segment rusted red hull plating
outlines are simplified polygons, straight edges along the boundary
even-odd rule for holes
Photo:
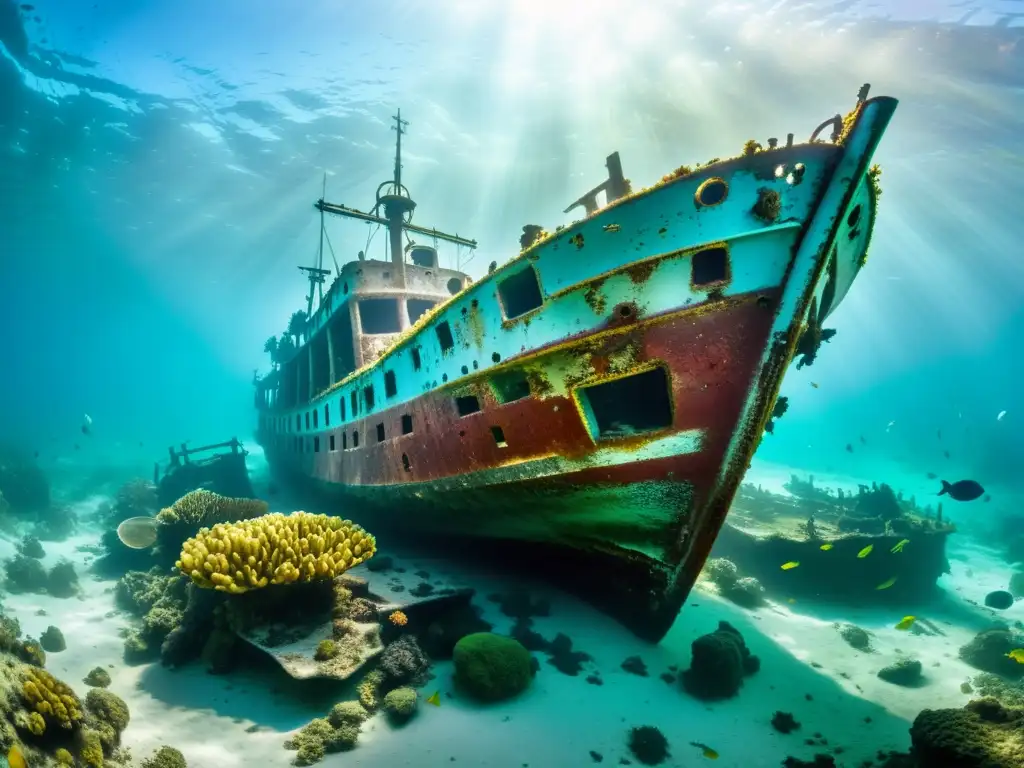
[[[333,432],[321,433],[319,452],[276,451],[273,436],[263,440],[273,462],[353,502],[354,516],[370,506],[382,525],[462,536],[533,543],[542,548],[572,548],[573,573],[582,576],[581,556],[606,572],[621,569],[618,579],[600,578],[603,590],[616,579],[627,593],[606,599],[636,603],[637,621],[651,622],[651,613],[658,615],[653,626],[632,628],[656,641],[668,629],[705,558],[726,510],[705,510],[738,424],[742,408],[757,379],[779,292],[766,291],[712,302],[698,309],[659,319],[653,318],[530,354],[530,366],[544,368],[548,357],[563,356],[584,359],[589,375],[600,376],[628,349],[632,368],[655,362],[667,370],[673,408],[671,427],[658,434],[700,431],[699,450],[645,459],[642,449],[648,436],[627,438],[621,448],[636,451],[636,460],[588,464],[588,458],[607,441],[594,442],[570,394],[539,394],[501,406],[486,385],[474,388],[482,410],[460,418],[452,391],[441,389]],[[402,416],[411,416],[413,433],[402,435]],[[616,506],[612,516],[592,512],[603,504]],[[498,445],[491,427],[500,427],[507,447]],[[379,424],[384,424],[384,441],[376,442]],[[700,526],[700,537],[688,538],[692,527]],[[353,433],[359,431],[359,447],[353,450]],[[336,451],[328,450],[331,433]]]

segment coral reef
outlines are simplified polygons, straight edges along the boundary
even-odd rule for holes
[[[410,687],[399,687],[387,693],[383,699],[383,708],[390,721],[394,724],[399,725],[407,722],[417,713],[418,697],[416,690]]]
[[[379,670],[375,669],[368,672],[357,686],[357,690],[359,698],[359,702],[367,711],[372,712],[376,711],[380,705],[380,700],[381,688],[385,680],[385,674]]]
[[[774,729],[784,734],[788,734],[800,728],[800,724],[795,719],[791,713],[780,711],[776,711],[772,718],[771,723]]]
[[[11,593],[38,593],[46,591],[47,583],[47,573],[45,568],[39,560],[20,553],[13,558],[5,561],[4,566],[6,577],[5,586]]]
[[[81,702],[70,687],[55,678],[43,669],[29,667],[24,670],[22,689],[22,696],[30,709],[41,716],[47,728],[59,728],[70,730],[81,723],[83,716]]]
[[[67,560],[62,560],[53,566],[47,575],[46,591],[54,597],[65,598],[76,596],[79,592],[78,577],[73,563]]]
[[[380,658],[379,669],[386,674],[389,685],[420,685],[426,681],[430,666],[430,661],[419,646],[414,635],[404,635],[386,646]]]
[[[751,654],[739,632],[727,622],[720,620],[718,630],[695,639],[691,645],[692,657],[691,667],[681,675],[684,690],[697,698],[707,700],[730,698],[738,692],[744,677],[754,673],[760,668],[759,659]]]
[[[44,651],[51,653],[60,652],[66,650],[66,641],[61,631],[55,626],[50,624],[40,637],[40,644]]]
[[[334,658],[338,655],[338,650],[333,639],[325,639],[318,644],[313,657],[318,661],[327,661]]]
[[[298,512],[289,515],[273,514],[230,524],[218,523],[210,529],[202,529],[197,536],[186,541],[176,566],[199,586],[237,594],[272,584],[285,584],[318,579],[330,579],[371,558],[375,550],[375,539],[353,522],[335,517]]]
[[[90,671],[82,681],[87,685],[93,687],[107,688],[111,683],[111,678],[106,669],[97,666]]]
[[[335,727],[339,727],[345,724],[361,725],[366,720],[370,717],[370,713],[366,710],[360,702],[352,700],[353,701],[345,701],[334,705],[331,710],[328,716],[329,722]]]
[[[25,535],[17,545],[17,550],[18,554],[23,555],[30,558],[41,559],[45,556],[45,551],[39,539],[31,535]]]
[[[462,637],[453,649],[454,677],[457,684],[474,698],[484,702],[496,702],[516,696],[526,690],[533,677],[532,658],[528,650],[518,641],[510,637],[489,633],[478,633]]]
[[[29,453],[13,445],[5,444],[0,446],[0,494],[9,506],[12,513],[22,517],[28,515],[47,511],[50,506],[50,489],[46,477]]]
[[[1024,678],[1024,666],[1006,655],[1013,649],[1024,647],[1024,634],[1005,628],[994,628],[980,632],[969,642],[959,649],[959,657],[968,664],[978,669],[1012,679]]]
[[[628,747],[637,761],[644,765],[657,765],[665,761],[670,756],[667,739],[659,729],[653,726],[640,726],[631,728],[628,735]]]
[[[167,527],[179,525],[196,528],[213,526],[219,523],[235,522],[263,516],[269,511],[267,503],[257,499],[239,498],[229,498],[204,489],[200,489],[185,494],[170,506],[161,510],[156,516],[159,524]]]
[[[285,749],[297,750],[295,764],[300,766],[311,765],[323,759],[326,754],[352,749],[356,744],[359,733],[359,725],[347,721],[336,727],[327,718],[318,718],[311,721],[290,739],[285,742]]]
[[[1024,710],[1006,708],[994,699],[973,700],[962,709],[924,710],[917,716],[911,728],[912,753],[922,768],[937,766],[955,766],[959,768],[1019,768],[1024,765]]]
[[[161,746],[152,756],[143,760],[141,764],[141,768],[187,768],[187,763],[182,753],[175,748],[168,746]]]
[[[853,624],[835,624],[845,642],[857,650],[868,652],[871,650],[871,636],[867,631]]]
[[[765,590],[758,580],[752,577],[740,577],[738,567],[731,561],[725,558],[713,558],[705,565],[704,574],[718,589],[720,594],[727,599],[745,608],[755,608],[764,604],[764,596]]]
[[[148,571],[130,571],[120,579],[115,588],[115,602],[120,608],[142,618],[141,626],[131,631],[125,641],[125,661],[131,664],[148,662],[158,657],[165,639],[183,622],[189,581],[180,575],[165,575],[158,566]]]

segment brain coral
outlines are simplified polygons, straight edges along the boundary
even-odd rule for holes
[[[176,566],[199,586],[237,594],[272,585],[333,578],[372,557],[375,551],[375,538],[353,522],[335,517],[300,512],[289,515],[273,514],[228,524],[222,523],[201,530],[184,544]]]
[[[200,489],[191,492],[180,498],[170,507],[162,509],[156,517],[157,522],[164,525],[170,525],[182,523],[195,526],[207,526],[222,522],[229,522],[253,518],[266,514],[268,510],[268,504],[262,500],[226,497],[204,489]]]

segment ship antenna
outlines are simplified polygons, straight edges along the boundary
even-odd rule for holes
[[[310,288],[307,297],[307,307],[306,314],[307,318],[311,317],[314,293],[316,292],[318,299],[318,306],[322,305],[323,299],[323,286],[325,279],[325,275],[330,274],[329,270],[323,269],[323,257],[325,230],[324,212],[321,206],[320,213],[320,238],[316,264],[314,267],[299,267],[300,271],[307,272]],[[323,176],[321,201],[326,197],[326,171]]]
[[[401,190],[401,171],[402,167],[401,160],[401,137],[405,132],[403,128],[409,124],[407,120],[402,120],[400,116],[400,109],[398,109],[397,114],[392,118],[397,124],[391,128],[397,132],[396,154],[395,159],[394,182],[397,189]]]

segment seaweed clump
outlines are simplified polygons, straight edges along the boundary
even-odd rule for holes
[[[653,726],[640,726],[631,728],[628,737],[628,746],[637,761],[644,765],[657,765],[665,761],[669,756],[668,742],[663,733],[657,728]]]
[[[129,631],[125,641],[125,661],[130,664],[146,662],[157,658],[165,638],[182,623],[186,607],[186,592],[189,582],[180,575],[165,575],[158,566],[148,571],[130,571],[119,580],[115,588],[115,603],[121,608],[142,619],[140,626]]]
[[[764,604],[764,598],[765,590],[758,580],[752,577],[740,577],[737,566],[732,561],[725,558],[712,558],[706,565],[704,571],[707,577],[718,589],[722,596],[742,607],[753,609]]]
[[[183,755],[178,749],[168,746],[161,746],[151,757],[147,758],[142,761],[141,768],[187,768],[187,763]]]

